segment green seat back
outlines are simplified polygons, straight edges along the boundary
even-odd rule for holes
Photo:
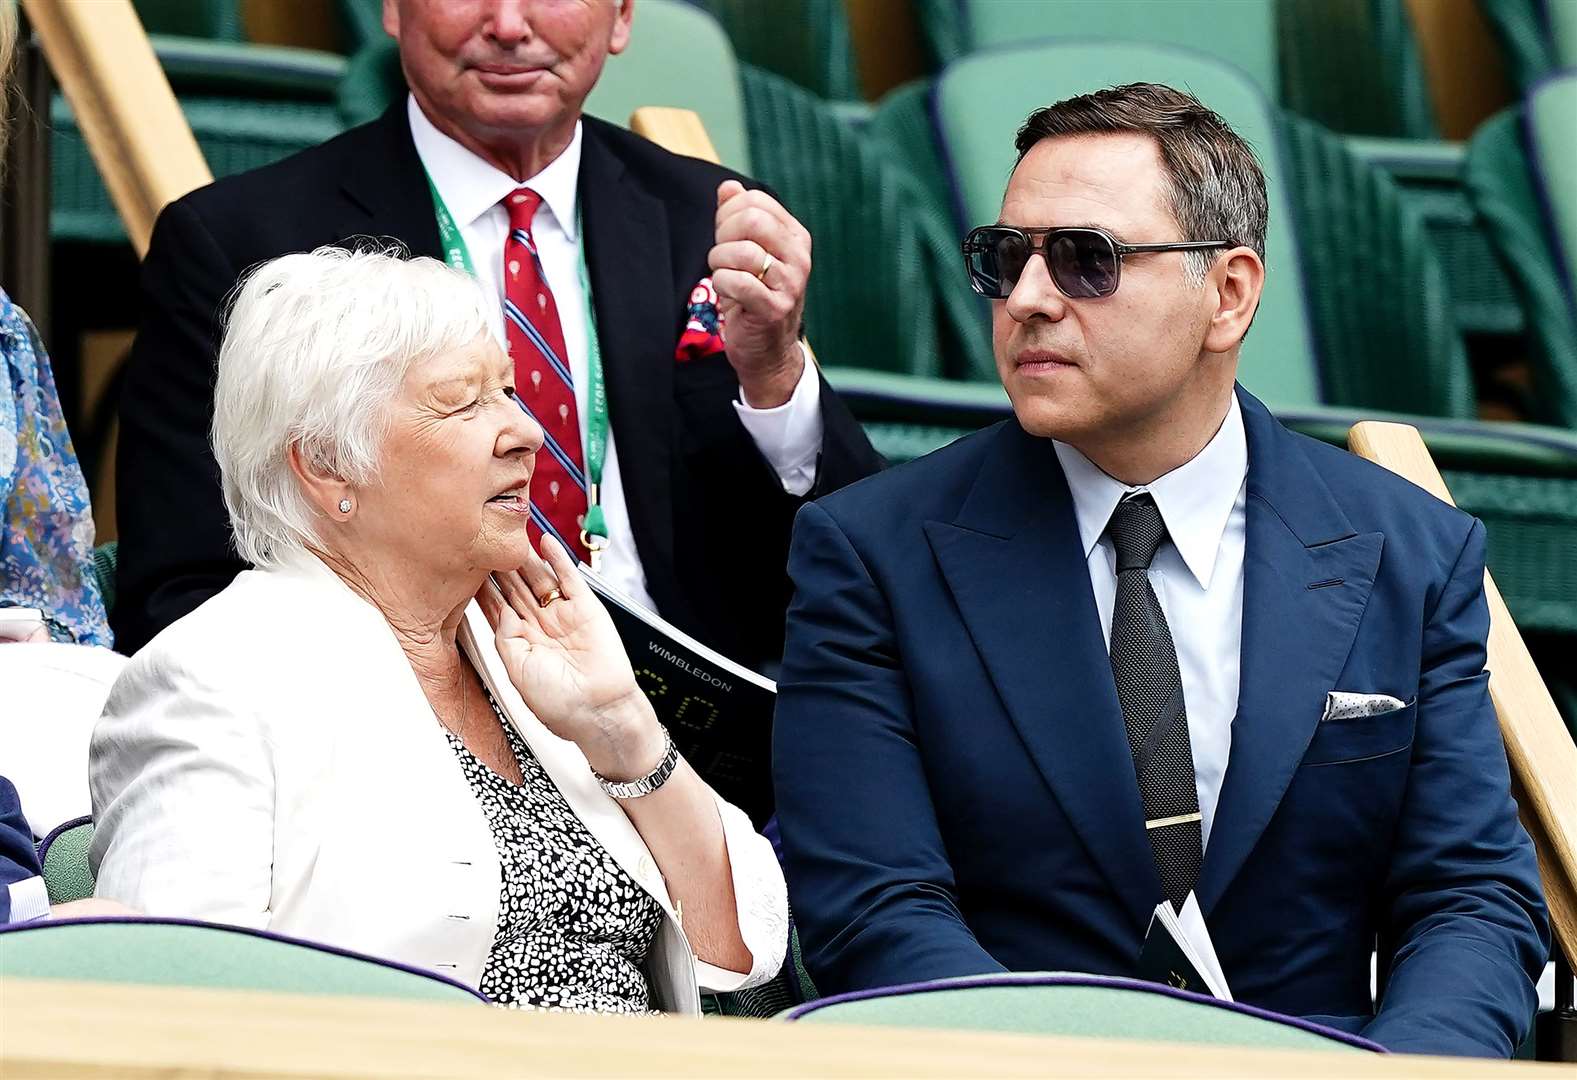
[[[1243,347],[1239,378],[1271,406],[1312,403],[1321,400],[1309,323],[1302,297],[1301,258],[1290,212],[1283,168],[1279,157],[1274,114],[1258,87],[1240,72],[1195,52],[1147,44],[1059,41],[973,54],[949,66],[938,79],[936,97],[938,125],[969,226],[995,221],[1015,157],[1013,135],[1032,110],[1075,95],[1122,83],[1152,81],[1187,89],[1222,116],[1255,149],[1265,173],[1270,207],[1266,284],[1257,317]]]
[[[134,0],[134,7],[146,31],[151,34],[169,34],[220,41],[241,42],[247,38],[240,0]]]
[[[118,565],[118,541],[111,540],[99,545],[94,550],[93,554],[95,575],[106,613],[113,613],[117,595]]]
[[[723,25],[740,60],[768,69],[821,97],[832,100],[859,100],[861,93],[845,0],[719,0],[699,0]],[[637,25],[645,16],[645,7],[637,7]]]
[[[88,854],[93,834],[93,826],[90,819],[82,818],[65,824],[53,831],[41,845],[43,875],[51,905],[87,898],[93,895],[94,879],[89,863]]]
[[[203,988],[473,1002],[481,996],[460,984],[437,975],[364,956],[258,931],[188,921],[129,918],[27,923],[0,933],[0,977],[67,980]]]
[[[1538,183],[1549,210],[1558,260],[1569,274],[1577,267],[1577,72],[1569,72],[1548,80],[1534,89],[1527,102],[1528,150]],[[1577,0],[1566,5],[1571,9],[1572,32],[1577,35]]]
[[[665,106],[692,110],[699,115],[724,165],[749,174],[751,163],[736,59],[728,37],[718,22],[707,13],[679,0],[641,0],[635,9],[630,42],[624,53],[609,57],[597,83],[586,102],[585,112],[624,127],[635,109],[644,106]]]
[[[1025,973],[1013,975],[961,978],[820,999],[789,1011],[783,1019],[801,1022],[984,1031],[1030,1035],[1071,1036],[1354,1053],[1368,1048],[1349,1036],[1244,1007],[1212,1002],[1134,981]]]
[[[957,234],[948,218],[927,203],[912,177],[840,120],[831,105],[778,75],[742,64],[750,129],[764,136],[756,143],[755,176],[772,188],[812,235],[814,267],[808,286],[805,319],[807,335],[821,361],[929,375],[959,375],[952,342],[965,336],[959,327],[975,318],[969,293],[957,291]],[[968,336],[979,339],[972,324]]]
[[[1577,0],[1478,0],[1482,12],[1500,42],[1508,70],[1516,87],[1528,93],[1545,77],[1561,69],[1577,67]]]
[[[1125,0],[1093,3],[1088,0],[961,0],[962,30],[973,51],[1017,46],[1042,39],[1068,37],[1113,39],[1190,47],[1240,67],[1265,94],[1276,97],[1279,84],[1274,0],[1235,0],[1225,9],[1219,0]]]
[[[1548,15],[1550,36],[1556,63],[1562,67],[1577,66],[1577,3],[1572,0],[1545,0]]]
[[[179,103],[214,176],[220,177],[258,167],[318,144],[340,133],[344,127],[331,103],[210,96],[182,96]],[[124,231],[64,95],[56,94],[51,103],[51,239],[109,244],[124,243]]]
[[[1526,107],[1508,109],[1482,124],[1469,144],[1463,180],[1473,206],[1522,302],[1527,321],[1532,389],[1527,405],[1540,420],[1577,427],[1577,317],[1569,277],[1563,278],[1561,260],[1564,256],[1568,274],[1577,263],[1577,198],[1570,190],[1577,162],[1568,137],[1556,137],[1552,105],[1570,109],[1572,96],[1577,90],[1577,75],[1545,84],[1549,97],[1536,96]],[[1547,112],[1535,108],[1542,101]]]

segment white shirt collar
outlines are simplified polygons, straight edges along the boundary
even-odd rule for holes
[[[1132,488],[1105,473],[1072,446],[1054,440],[1054,447],[1069,485],[1083,548],[1086,559],[1101,537],[1119,501],[1130,492],[1147,491],[1153,496],[1173,543],[1200,586],[1208,589],[1220,544],[1248,468],[1246,437],[1239,404],[1235,392],[1221,427],[1208,444],[1192,459],[1147,485]]]
[[[582,124],[577,121],[569,147],[534,176],[522,182],[501,171],[437,129],[410,94],[406,107],[415,148],[428,174],[460,230],[470,226],[520,186],[528,186],[539,194],[561,230],[573,241],[578,239],[576,204],[582,144]]]

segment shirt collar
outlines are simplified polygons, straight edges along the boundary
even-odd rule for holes
[[[520,186],[528,186],[537,192],[563,232],[573,241],[578,239],[576,208],[579,168],[582,150],[582,124],[577,120],[569,147],[534,176],[522,182],[501,171],[437,129],[410,94],[407,104],[409,123],[417,152],[428,174],[457,225],[464,230]]]
[[[1129,493],[1147,491],[1154,497],[1170,538],[1201,588],[1209,587],[1220,543],[1246,475],[1248,465],[1246,436],[1239,404],[1234,392],[1222,426],[1206,446],[1190,460],[1147,485],[1132,487],[1106,474],[1081,453],[1065,443],[1054,441],[1054,447],[1068,482],[1085,558],[1101,538],[1118,502]]]

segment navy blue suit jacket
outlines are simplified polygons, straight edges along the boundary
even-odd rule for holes
[[[0,776],[0,927],[10,921],[10,898],[7,886],[14,882],[36,876],[41,873],[31,830],[23,814],[17,791],[9,780]]]
[[[1068,487],[1050,441],[1029,436],[1011,420],[802,508],[793,537],[789,570],[795,583],[775,725],[774,770],[789,889],[809,970],[823,993],[990,971],[1063,969],[1131,976],[1160,887]],[[1508,1056],[1529,1028],[1550,937],[1532,845],[1518,821],[1485,669],[1484,527],[1371,462],[1287,431],[1252,397],[1239,389],[1249,453],[1240,694],[1228,765],[1197,892],[1233,995],[1250,1004],[1326,1021],[1399,1050]],[[1387,693],[1408,704],[1381,717],[1321,722],[1327,691]],[[1383,969],[1380,1008],[1371,1006],[1369,957],[1378,942]]]

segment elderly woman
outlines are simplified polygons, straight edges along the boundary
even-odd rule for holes
[[[730,990],[766,980],[780,968],[786,937],[785,885],[768,844],[680,758],[638,686],[609,618],[557,542],[531,549],[526,493],[543,433],[517,400],[511,363],[489,332],[482,293],[469,278],[432,260],[325,249],[266,262],[239,289],[218,363],[213,440],[237,548],[255,568],[143,648],[114,687],[92,743],[97,892],[149,912],[260,927],[367,952],[448,974],[509,1005],[612,1011],[698,1011],[698,989]]]

